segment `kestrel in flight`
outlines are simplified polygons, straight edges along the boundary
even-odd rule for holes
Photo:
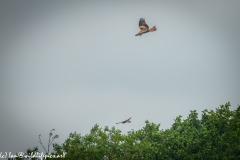
[[[145,19],[141,18],[139,22],[139,24],[140,32],[134,36],[141,36],[141,35],[149,32],[153,32],[157,30],[157,28],[155,26],[149,29],[149,26],[146,24]]]
[[[116,124],[123,123],[121,124],[127,123],[131,123],[131,120],[130,122],[131,116],[130,118],[124,121],[116,123]]]

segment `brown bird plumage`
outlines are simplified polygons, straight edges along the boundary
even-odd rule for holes
[[[134,36],[141,36],[141,35],[149,32],[153,32],[157,30],[157,28],[155,26],[149,29],[149,26],[146,24],[145,19],[141,18],[140,19],[139,24],[140,32]]]
[[[124,121],[116,123],[116,124],[123,123],[121,124],[127,123],[131,123],[131,120],[130,122],[131,116],[130,118]]]

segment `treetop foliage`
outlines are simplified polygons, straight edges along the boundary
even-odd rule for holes
[[[178,116],[170,128],[164,130],[160,128],[160,124],[151,123],[146,120],[144,128],[137,130],[132,130],[125,134],[114,127],[110,128],[107,126],[103,128],[96,124],[90,131],[90,133],[85,135],[78,134],[75,132],[70,134],[64,143],[60,145],[55,143],[53,154],[58,155],[64,153],[66,153],[64,160],[178,160],[176,159],[187,160],[197,159],[204,160],[211,160],[215,159],[222,160],[233,160],[240,159],[240,105],[237,109],[232,111],[229,109],[230,105],[229,102],[224,105],[222,105],[215,110],[203,110],[200,119],[196,110],[190,112],[190,113],[186,119],[182,119],[182,116]]]

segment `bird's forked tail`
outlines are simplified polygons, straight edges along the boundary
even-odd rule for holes
[[[150,27],[149,32],[153,32],[157,30],[156,26],[155,26],[151,28]]]

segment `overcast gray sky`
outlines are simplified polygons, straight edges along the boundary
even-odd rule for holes
[[[25,151],[28,147],[40,146],[37,141],[40,132],[43,136],[43,143],[47,145],[47,137],[50,130],[55,128],[60,137],[56,142],[63,143],[71,132],[75,131],[84,135],[97,123],[100,127],[109,126],[115,126],[125,132],[131,129],[137,130],[143,127],[145,120],[156,123],[160,123],[163,129],[169,128],[177,116],[182,115],[185,119],[191,110],[195,110],[214,109],[229,101],[232,103],[231,109],[235,109],[240,102],[240,30],[240,1],[235,0],[168,1],[64,1],[23,1],[1,0],[0,5],[0,95],[0,152],[14,152]],[[141,17],[145,18],[147,24],[151,27],[156,25],[158,31],[137,37],[133,36],[139,32],[138,22]],[[118,125],[114,123],[132,117],[132,124]]]

